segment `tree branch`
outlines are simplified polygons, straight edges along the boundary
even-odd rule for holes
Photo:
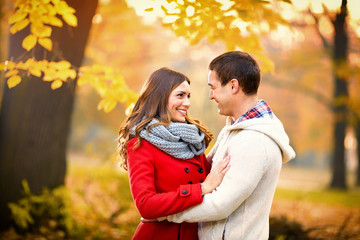
[[[330,45],[324,36],[321,32],[319,26],[319,18],[312,12],[310,8],[309,7],[308,12],[313,18],[315,22],[315,29],[319,37],[321,38],[324,48],[328,50],[331,46]]]
[[[275,87],[280,88],[293,90],[293,91],[301,93],[307,96],[311,97],[328,108],[332,111],[333,104],[332,100],[320,93],[315,91],[312,89],[300,84],[294,84],[289,81],[285,81],[281,80],[283,81],[264,81],[264,83],[266,83]]]

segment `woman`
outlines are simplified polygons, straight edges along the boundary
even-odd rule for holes
[[[204,154],[205,149],[213,137],[204,125],[188,116],[187,111],[190,106],[190,81],[185,75],[167,68],[161,68],[151,74],[150,78],[146,81],[132,112],[119,132],[120,155],[123,160],[122,166],[129,171],[130,187],[135,204],[141,216],[145,219],[154,219],[183,211],[202,202],[204,194],[209,193],[219,185],[228,167],[229,159],[224,159],[213,172],[206,177],[210,170],[210,166]],[[157,239],[172,240],[176,239],[197,240],[197,223],[177,223],[150,221],[141,221],[132,239]]]

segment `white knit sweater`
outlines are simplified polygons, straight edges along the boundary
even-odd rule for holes
[[[275,116],[273,119],[259,118],[244,121],[233,126],[229,117],[226,125],[221,131],[214,147],[207,157],[213,160],[213,168],[228,154],[231,158],[230,163],[231,167],[225,176],[220,186],[210,194],[205,195],[202,203],[183,212],[166,217],[168,221],[180,223],[184,221],[189,222],[200,222],[198,234],[200,240],[221,240],[224,230],[226,240],[255,240],[269,239],[269,215],[273,197],[277,183],[282,164],[294,158],[295,153],[289,144],[289,140],[281,122]]]

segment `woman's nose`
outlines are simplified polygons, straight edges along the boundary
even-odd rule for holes
[[[189,98],[186,98],[184,102],[183,103],[184,106],[190,107],[191,104]]]

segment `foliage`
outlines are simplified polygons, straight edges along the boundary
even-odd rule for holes
[[[83,158],[80,156],[71,155],[66,184],[71,201],[71,215],[76,223],[76,234],[67,237],[70,239],[110,239],[125,240],[130,239],[135,230],[138,223],[139,223],[140,217],[135,207],[131,196],[127,174],[116,167],[116,162],[106,163],[106,164],[87,158]],[[344,202],[336,198],[331,202],[332,197],[323,192],[323,197],[319,197],[319,202],[323,203],[330,202],[325,208],[323,204],[316,203],[308,206],[307,199],[296,197],[305,193],[302,191],[281,189],[282,192],[298,192],[287,197],[282,195],[277,195],[274,200],[273,205],[277,205],[272,210],[270,225],[270,232],[271,236],[277,235],[274,239],[280,240],[285,239],[290,239],[291,234],[296,233],[305,237],[296,239],[310,239],[305,238],[306,234],[314,236],[318,239],[341,239],[336,237],[339,230],[346,221],[342,222],[342,217],[338,213],[346,214],[353,213],[352,222],[349,222],[346,228],[341,236],[349,235],[353,232],[358,230],[358,214],[359,205],[344,209],[343,206]],[[36,234],[25,233],[22,236],[10,231],[6,233],[0,233],[0,239],[7,239],[11,240],[20,239],[40,239],[40,234]],[[318,220],[318,218],[302,216],[298,213],[308,213],[311,212],[316,212],[316,217],[324,216]],[[56,235],[56,230],[48,227],[47,239],[52,239],[49,235]],[[331,225],[324,220],[335,220],[340,219],[336,225]],[[351,198],[352,194],[348,192],[342,192],[343,198]],[[331,210],[341,206],[339,210],[334,213],[336,215],[328,215]],[[356,239],[355,235],[353,238],[340,238],[343,239]],[[277,214],[278,207],[282,212]],[[336,232],[329,235],[332,229]],[[59,236],[53,239],[64,239]]]
[[[275,195],[275,198],[298,200],[319,203],[323,203],[333,205],[339,205],[351,207],[360,208],[360,201],[359,203],[360,196],[360,192],[350,192],[338,190],[334,190],[312,191],[307,191],[291,190],[287,189],[277,188]]]
[[[102,98],[98,105],[98,110],[102,109],[106,112],[110,112],[119,102],[124,103],[128,106],[137,99],[137,94],[130,89],[126,84],[121,74],[114,69],[106,66],[95,65],[78,69],[65,59],[58,56],[59,61],[49,61],[45,59],[36,59],[33,57],[26,58],[35,48],[37,43],[48,51],[56,52],[53,48],[53,43],[51,39],[52,27],[64,27],[59,15],[70,27],[77,27],[77,18],[74,14],[76,10],[67,5],[66,1],[62,0],[37,0],[33,1],[17,0],[13,7],[17,10],[8,19],[9,24],[13,24],[9,33],[14,34],[25,29],[28,26],[30,26],[30,33],[23,40],[22,47],[29,52],[20,59],[0,63],[0,71],[6,71],[7,85],[10,89],[21,83],[22,79],[30,74],[43,80],[51,82],[51,88],[54,90],[62,87],[64,82],[70,81],[74,81],[79,78],[80,85],[89,84],[96,89]]]
[[[283,2],[292,3],[288,0],[278,0],[273,3],[261,0],[249,0],[240,2],[196,1],[170,1],[160,6],[165,13],[164,26],[171,28],[177,35],[185,37],[190,43],[195,44],[205,37],[212,43],[218,41],[224,42],[228,50],[240,48],[253,53],[263,65],[263,71],[272,71],[274,67],[272,61],[263,54],[264,50],[260,42],[260,35],[276,29],[280,25],[288,24],[275,9]],[[51,88],[54,90],[62,87],[64,82],[71,80],[75,81],[80,76],[82,84],[87,83],[94,87],[102,98],[97,108],[107,112],[111,111],[118,102],[125,103],[129,107],[137,95],[127,87],[123,78],[120,74],[116,74],[115,80],[109,80],[107,72],[109,67],[93,74],[93,70],[100,66],[93,66],[86,68],[78,69],[70,64],[67,60],[57,56],[58,62],[35,58],[21,59],[0,64],[0,70],[7,71],[6,75],[8,88],[12,88],[18,85],[26,75],[30,74],[51,82]],[[13,7],[17,10],[9,17],[9,22],[12,26],[9,31],[14,34],[30,26],[30,34],[23,39],[22,47],[28,51],[33,51],[37,43],[48,51],[54,52],[53,43],[51,39],[52,27],[63,27],[63,22],[72,27],[77,27],[77,19],[75,15],[75,9],[71,8],[64,0],[38,0],[34,1],[18,0]],[[115,87],[124,87],[114,91]],[[83,71],[85,69],[90,71]]]
[[[59,88],[69,79],[75,79],[77,74],[75,70],[71,68],[71,64],[67,61],[61,61],[57,62],[49,61],[45,60],[37,61],[32,58],[28,58],[26,62],[18,62],[6,61],[4,66],[7,72],[4,76],[8,78],[7,83],[9,88],[13,88],[21,82],[22,77],[29,73],[37,77],[43,76],[43,81],[52,81],[51,87],[53,90]]]
[[[161,8],[165,14],[163,17],[163,22],[164,26],[170,28],[179,36],[186,38],[192,44],[198,43],[201,39],[206,38],[211,43],[218,41],[223,42],[226,46],[226,50],[233,50],[240,48],[255,55],[262,65],[262,70],[266,72],[275,70],[273,63],[269,58],[264,55],[264,49],[260,41],[260,36],[271,31],[276,30],[278,26],[282,25],[287,26],[287,21],[277,12],[282,2],[291,3],[291,0],[280,0],[272,1],[256,0],[234,1],[197,1],[189,0],[177,1],[167,0],[167,3],[162,3]],[[145,10],[148,11],[153,11],[153,7]]]
[[[316,239],[309,236],[308,237],[308,233],[312,230],[304,230],[302,225],[298,222],[293,221],[289,221],[285,216],[282,216],[278,217],[271,217],[269,221],[270,225],[270,229],[269,238],[271,240],[314,240]]]
[[[77,26],[77,19],[74,14],[75,10],[67,5],[66,1],[62,0],[35,0],[31,1],[21,0],[17,0],[14,5],[14,8],[17,9],[8,20],[10,24],[13,24],[9,31],[13,34],[19,31],[30,25],[30,34],[26,37],[24,39],[22,43],[22,47],[29,51],[38,43],[49,51],[51,51],[53,44],[50,38],[53,29],[49,25],[59,27],[63,26],[62,21],[56,15],[60,15],[68,25],[75,27]]]
[[[127,86],[125,81],[122,75],[116,70],[110,67],[99,65],[93,65],[91,66],[85,66],[80,68],[80,73],[78,81],[79,86],[88,83],[98,92],[102,99],[98,105],[98,110],[102,109],[106,112],[110,112],[114,108],[118,102],[126,103],[129,108],[133,107],[131,104],[136,101],[137,95]]]
[[[74,14],[75,10],[67,5],[66,1],[62,0],[37,0],[33,1],[17,0],[14,5],[15,12],[9,17],[8,22],[12,25],[9,33],[14,34],[25,29],[28,26],[30,26],[30,33],[22,40],[22,47],[28,51],[33,51],[37,43],[48,51],[53,51],[53,43],[51,39],[52,31],[52,26],[57,27],[63,27],[63,22],[56,16],[61,16],[64,21],[70,26],[77,27],[77,19]],[[12,88],[18,85],[22,80],[22,78],[28,74],[38,77],[43,77],[43,81],[52,81],[51,87],[53,90],[61,87],[66,80],[71,79],[75,79],[76,75],[76,71],[71,68],[71,64],[65,60],[57,61],[37,60],[33,57],[22,61],[6,61],[0,65],[0,70],[8,71],[4,77],[8,78],[7,83],[8,87]]]
[[[87,163],[84,165],[80,160],[73,156],[67,179],[67,186],[71,192],[71,196],[73,203],[73,215],[76,222],[81,223],[87,237],[94,239],[130,239],[135,230],[138,223],[139,223],[140,217],[133,203],[129,185],[129,181],[126,172],[120,171],[120,167],[114,162],[104,164],[100,162],[89,161],[89,159],[84,159]]]
[[[74,229],[74,224],[71,212],[70,203],[70,197],[67,189],[63,186],[50,190],[46,188],[38,196],[32,193],[26,180],[23,180],[22,184],[23,186],[23,198],[17,201],[17,203],[9,203],[8,205],[11,210],[13,220],[16,227],[20,232],[34,232],[42,234],[46,234],[52,231],[57,232],[63,237],[68,234],[70,234]]]

